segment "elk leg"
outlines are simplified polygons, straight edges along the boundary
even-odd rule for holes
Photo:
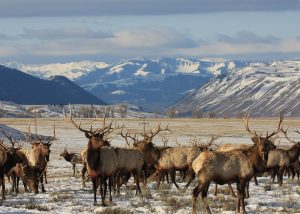
[[[245,189],[246,193],[245,197],[248,198],[250,197],[249,192],[249,182],[246,182],[246,185]]]
[[[278,182],[281,187],[283,183],[283,171],[285,170],[281,169],[280,169],[278,174],[279,178],[278,176]]]
[[[258,186],[257,176],[255,174],[254,176],[254,181],[256,186]]]
[[[136,174],[136,184],[137,188],[136,191],[137,193],[135,194],[141,194],[142,193],[140,187],[140,183],[139,185],[140,181],[140,174],[138,171]]]
[[[159,177],[158,175],[158,180],[157,189],[159,189],[160,185],[160,183],[164,175],[164,173],[162,172],[160,172],[158,173]]]
[[[75,164],[72,164],[73,168],[73,176],[75,176]]]
[[[194,188],[193,192],[192,203],[192,214],[196,214],[196,201],[198,196],[201,191],[201,188],[199,182],[198,185]]]
[[[45,193],[46,192],[44,187],[43,178],[43,174],[40,176],[40,180],[42,188],[42,193]]]
[[[218,186],[216,182],[215,187],[214,195],[217,196],[218,190]]]
[[[16,177],[16,186],[15,184],[16,189],[16,193],[19,193],[19,183],[20,177]]]
[[[12,192],[15,193],[16,193],[16,177],[15,173],[13,173],[11,174],[12,182]]]
[[[84,165],[82,169],[82,177],[81,175],[82,179],[82,187],[85,187],[85,174],[87,170],[86,165]]]
[[[176,177],[175,179],[176,175],[176,171],[175,170],[171,170],[170,174],[171,172],[171,179],[173,183],[176,187],[179,191],[179,187],[177,183],[176,182]]]
[[[22,182],[24,187],[24,191],[27,192],[28,192],[27,184],[25,180],[25,179],[22,178]]]
[[[96,178],[92,178],[93,191],[94,195],[94,206],[98,205],[97,204],[96,194],[97,188],[97,179]],[[100,192],[102,189],[101,184],[100,186]],[[102,195],[101,196],[102,198]]]
[[[111,188],[113,184],[113,180],[112,177],[109,177],[109,192],[110,198],[110,202],[112,202],[112,196],[111,191],[112,189]]]
[[[207,195],[210,183],[209,183],[205,185],[204,185],[202,190],[201,193],[201,199],[205,207],[206,211],[208,214],[212,214],[212,213],[206,199],[207,199]]]
[[[119,174],[120,173],[116,173],[116,177],[117,191],[117,196],[120,196],[120,192],[121,182],[121,178]]]
[[[48,184],[47,179],[47,171],[45,170],[43,174],[45,178],[45,184]]]
[[[185,187],[186,190],[194,179],[195,177],[195,173],[193,171],[189,171],[189,179]]]
[[[6,199],[5,192],[5,183],[4,176],[1,176],[2,192],[2,200],[5,200]]]
[[[231,196],[235,198],[237,197],[233,190],[231,183],[228,183],[228,185],[230,192]]]

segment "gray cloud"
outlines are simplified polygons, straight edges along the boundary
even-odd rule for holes
[[[1,41],[6,40],[10,40],[15,39],[13,38],[15,37],[4,34],[0,33],[0,41],[3,40]]]
[[[235,11],[271,11],[294,10],[299,10],[299,0],[162,0],[82,0],[53,0],[49,1],[33,0],[8,0],[6,1],[0,1],[0,17],[18,17],[41,16],[82,16],[125,15],[153,15],[176,14],[203,13],[212,12]]]
[[[279,42],[280,40],[280,39],[276,37],[271,35],[265,36],[261,36],[256,34],[252,32],[246,31],[242,31],[235,34],[237,35],[233,37],[231,36],[220,34],[216,35],[219,42],[230,43],[251,44],[256,43],[265,43],[269,44]]]
[[[75,28],[54,29],[36,29],[38,30],[30,29],[25,29],[23,34],[19,35],[19,38],[33,39],[48,40],[58,40],[79,39],[85,39],[106,38],[114,36],[111,33],[102,31],[94,31],[88,28],[84,27],[79,27]]]

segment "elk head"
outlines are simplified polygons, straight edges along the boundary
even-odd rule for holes
[[[282,128],[281,130],[284,134],[286,139],[293,144],[294,144],[293,147],[297,149],[297,153],[299,156],[300,152],[300,142],[295,141],[291,139],[287,136],[287,134],[288,128],[285,132]],[[295,132],[299,134],[300,134],[300,133],[297,129]]]
[[[11,145],[12,146],[9,146],[5,145],[3,140],[0,141],[0,146],[2,150],[4,150],[7,156],[6,159],[7,162],[11,167],[19,163],[23,162],[22,156],[21,156],[19,151],[21,148],[21,147],[17,141],[13,139],[11,131],[9,135],[5,134],[7,133],[3,130],[5,129],[2,129],[2,132],[4,135],[9,141]],[[18,147],[15,147],[16,144],[18,144]]]
[[[269,160],[268,159],[268,155],[269,151],[275,149],[276,147],[273,142],[271,138],[280,132],[283,119],[283,115],[281,112],[280,116],[277,130],[273,132],[270,134],[267,132],[265,137],[262,136],[262,132],[259,136],[256,132],[257,131],[252,131],[250,130],[248,122],[249,122],[249,113],[245,115],[245,127],[248,132],[252,135],[251,139],[256,146],[257,146],[259,154],[263,159],[265,161]]]
[[[119,134],[119,135],[125,139],[127,145],[130,146],[131,146],[130,141],[129,143],[129,139],[133,140],[134,143],[138,142],[138,139],[136,134],[133,138],[128,131],[124,134],[123,131],[123,127],[121,131]],[[123,126],[124,128],[124,125]]]
[[[107,136],[114,131],[114,130],[120,128],[116,126],[116,127],[113,128],[112,126],[112,122],[107,125],[105,123],[105,119],[104,117],[103,123],[103,127],[95,130],[93,130],[92,125],[89,131],[82,128],[81,127],[81,123],[78,125],[74,122],[71,114],[70,120],[71,122],[76,128],[85,133],[86,138],[88,138],[90,143],[94,149],[97,149],[103,146],[110,146],[110,144]]]
[[[155,131],[150,130],[150,133],[148,134],[144,133],[142,134],[143,138],[143,139],[139,141],[135,141],[133,144],[133,146],[137,147],[142,151],[146,149],[148,147],[153,147],[152,139],[153,141],[153,139],[159,132],[164,131],[172,131],[168,128],[168,124],[163,130],[160,125],[159,123]]]
[[[32,150],[40,149],[43,156],[46,158],[46,159],[48,163],[51,151],[50,148],[52,144],[53,141],[57,139],[56,138],[55,123],[53,126],[53,136],[49,137],[33,136],[30,131],[30,125],[27,129],[28,133],[24,133],[25,137],[32,147]]]

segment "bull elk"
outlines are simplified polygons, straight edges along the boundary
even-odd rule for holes
[[[20,150],[21,149],[20,145],[19,147],[15,147],[15,142],[12,137],[12,135],[11,131],[9,137],[2,128],[2,130],[3,134],[7,137],[11,144],[11,146],[7,146],[1,138],[0,141],[0,182],[2,189],[2,200],[5,200],[5,182],[4,175],[8,173],[12,168],[16,166],[16,164],[21,163],[23,161],[20,155],[19,149]]]
[[[282,130],[284,129],[280,130],[283,132],[286,139],[294,145],[291,148],[287,150],[283,149],[277,149],[269,152],[269,158],[267,164],[267,170],[272,171],[273,171],[274,174],[272,176],[274,181],[275,175],[276,172],[278,179],[279,186],[280,185],[282,185],[283,181],[283,176],[284,170],[288,169],[290,165],[291,165],[298,160],[300,153],[300,142],[297,142],[291,139],[287,136],[287,131],[289,130]]]
[[[80,124],[78,125],[74,122],[71,115],[70,120],[75,127],[81,131],[85,133],[85,135],[88,139],[86,158],[87,168],[88,173],[91,178],[93,184],[94,200],[94,206],[97,202],[96,197],[96,191],[100,180],[100,188],[102,203],[103,206],[105,206],[106,185],[106,180],[109,179],[110,197],[111,201],[111,192],[112,180],[116,173],[130,172],[134,175],[136,183],[136,193],[140,193],[139,179],[142,168],[144,164],[144,159],[143,155],[140,151],[136,149],[119,148],[115,148],[104,146],[109,144],[107,138],[108,134],[112,133],[117,127],[113,128],[111,122],[108,126],[103,123],[103,128],[96,129],[94,132],[92,129],[88,130],[81,128]],[[102,183],[104,186],[104,192],[102,187]]]
[[[206,213],[211,213],[208,203],[205,202],[210,183],[214,182],[221,185],[234,182],[237,183],[237,202],[236,211],[240,213],[240,207],[242,207],[242,213],[246,214],[244,199],[245,197],[245,191],[246,183],[249,182],[256,172],[264,172],[267,166],[269,150],[274,148],[274,146],[270,139],[273,136],[277,134],[280,130],[283,118],[281,113],[277,130],[270,134],[266,133],[266,137],[262,137],[262,135],[257,135],[256,131],[251,131],[248,126],[249,114],[245,114],[245,128],[253,137],[251,138],[254,144],[250,147],[242,150],[234,150],[226,152],[208,151],[203,152],[193,161],[192,166],[198,178],[198,185],[193,189],[192,214],[196,214],[196,200],[200,192],[201,194],[201,200],[205,207]]]

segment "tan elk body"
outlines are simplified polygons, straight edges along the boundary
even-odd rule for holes
[[[269,152],[269,158],[267,164],[267,170],[273,171],[273,175],[272,176],[274,181],[275,176],[275,172],[277,174],[278,178],[278,182],[281,186],[283,182],[283,176],[284,170],[287,170],[290,166],[292,164],[298,160],[299,159],[300,151],[300,142],[296,142],[287,137],[287,131],[282,130],[282,131],[285,135],[285,136],[290,142],[294,144],[290,149],[277,149]]]
[[[208,189],[211,182],[222,184],[236,182],[237,184],[238,196],[236,210],[239,213],[242,206],[242,212],[246,213],[244,200],[246,183],[254,176],[256,172],[262,172],[266,169],[269,150],[274,147],[270,139],[271,137],[279,132],[282,121],[282,117],[281,115],[277,131],[265,137],[261,137],[254,132],[250,131],[248,124],[249,115],[245,117],[245,127],[247,131],[254,135],[252,139],[254,143],[250,148],[244,149],[239,149],[225,152],[209,151],[204,151],[196,158],[192,164],[192,166],[198,178],[198,185],[194,188],[193,193],[192,209],[193,213],[196,213],[196,200],[200,192],[201,193],[201,197],[207,213],[211,213],[209,206],[205,200],[207,197]]]

